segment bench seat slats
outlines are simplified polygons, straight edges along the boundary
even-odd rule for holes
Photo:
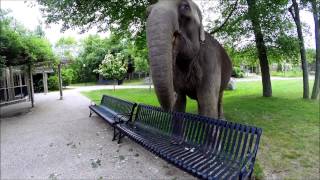
[[[112,113],[114,112],[110,110],[106,108],[105,108],[102,106],[90,106],[90,109],[96,113],[98,115],[105,120],[110,124],[114,124],[115,122],[114,115],[117,113]]]

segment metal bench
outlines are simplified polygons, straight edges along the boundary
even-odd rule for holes
[[[118,144],[124,136],[126,136],[145,147],[146,149],[159,156],[183,170],[201,179],[246,179],[250,178],[253,172],[254,165],[262,130],[259,128],[221,120],[218,120],[202,116],[177,112],[165,112],[160,108],[144,105],[138,105],[137,112],[134,121],[127,121],[126,123],[116,124],[116,129],[120,132],[118,136]]]
[[[101,101],[100,105],[91,105],[89,106],[90,112],[89,117],[91,117],[93,112],[95,113],[107,122],[114,128],[116,128],[115,127],[114,125],[118,123],[129,121],[131,121],[134,110],[137,104],[113,97],[107,95],[103,95]],[[114,135],[112,140],[115,140],[116,135],[117,137],[116,130],[114,129],[114,130]]]

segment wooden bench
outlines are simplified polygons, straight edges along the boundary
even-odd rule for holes
[[[175,112],[165,112],[160,108],[144,105],[138,105],[137,111],[135,116],[134,121],[127,121],[126,123],[116,124],[116,129],[119,131],[118,136],[118,144],[125,135],[131,139],[140,144],[148,150],[157,155],[181,169],[201,179],[248,179],[252,175],[260,138],[262,130],[259,128],[226,121],[213,119],[197,115]]]
[[[95,113],[107,122],[114,128],[116,128],[115,127],[114,125],[118,123],[129,121],[133,118],[132,117],[134,110],[136,106],[136,103],[129,102],[124,100],[113,97],[107,95],[103,95],[101,101],[100,105],[91,105],[89,106],[90,112],[89,117],[91,117],[93,112]],[[116,135],[117,137],[116,130],[114,129],[114,130],[114,135],[112,140],[115,140]]]

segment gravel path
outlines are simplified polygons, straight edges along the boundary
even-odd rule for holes
[[[64,92],[64,100],[58,100],[58,93],[56,92],[45,95],[41,94],[36,94],[35,99],[36,103],[34,108],[30,110],[30,103],[24,103],[1,108],[1,179],[194,179],[193,177],[176,168],[150,153],[137,144],[126,138],[123,141],[120,145],[111,141],[113,132],[111,127],[97,116],[88,117],[89,112],[88,107],[90,100],[78,93],[79,89],[69,90]],[[14,116],[10,117],[14,112],[19,113]]]

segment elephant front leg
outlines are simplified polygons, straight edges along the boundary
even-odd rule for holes
[[[218,117],[218,97],[213,95],[207,95],[203,94],[198,96],[198,113],[201,115],[211,117],[217,119]]]
[[[218,118],[221,119],[225,119],[223,109],[223,91],[220,91],[219,95],[218,104]]]
[[[174,110],[180,112],[185,112],[186,108],[186,95],[182,94],[177,94],[177,96],[176,101],[174,106]]]

